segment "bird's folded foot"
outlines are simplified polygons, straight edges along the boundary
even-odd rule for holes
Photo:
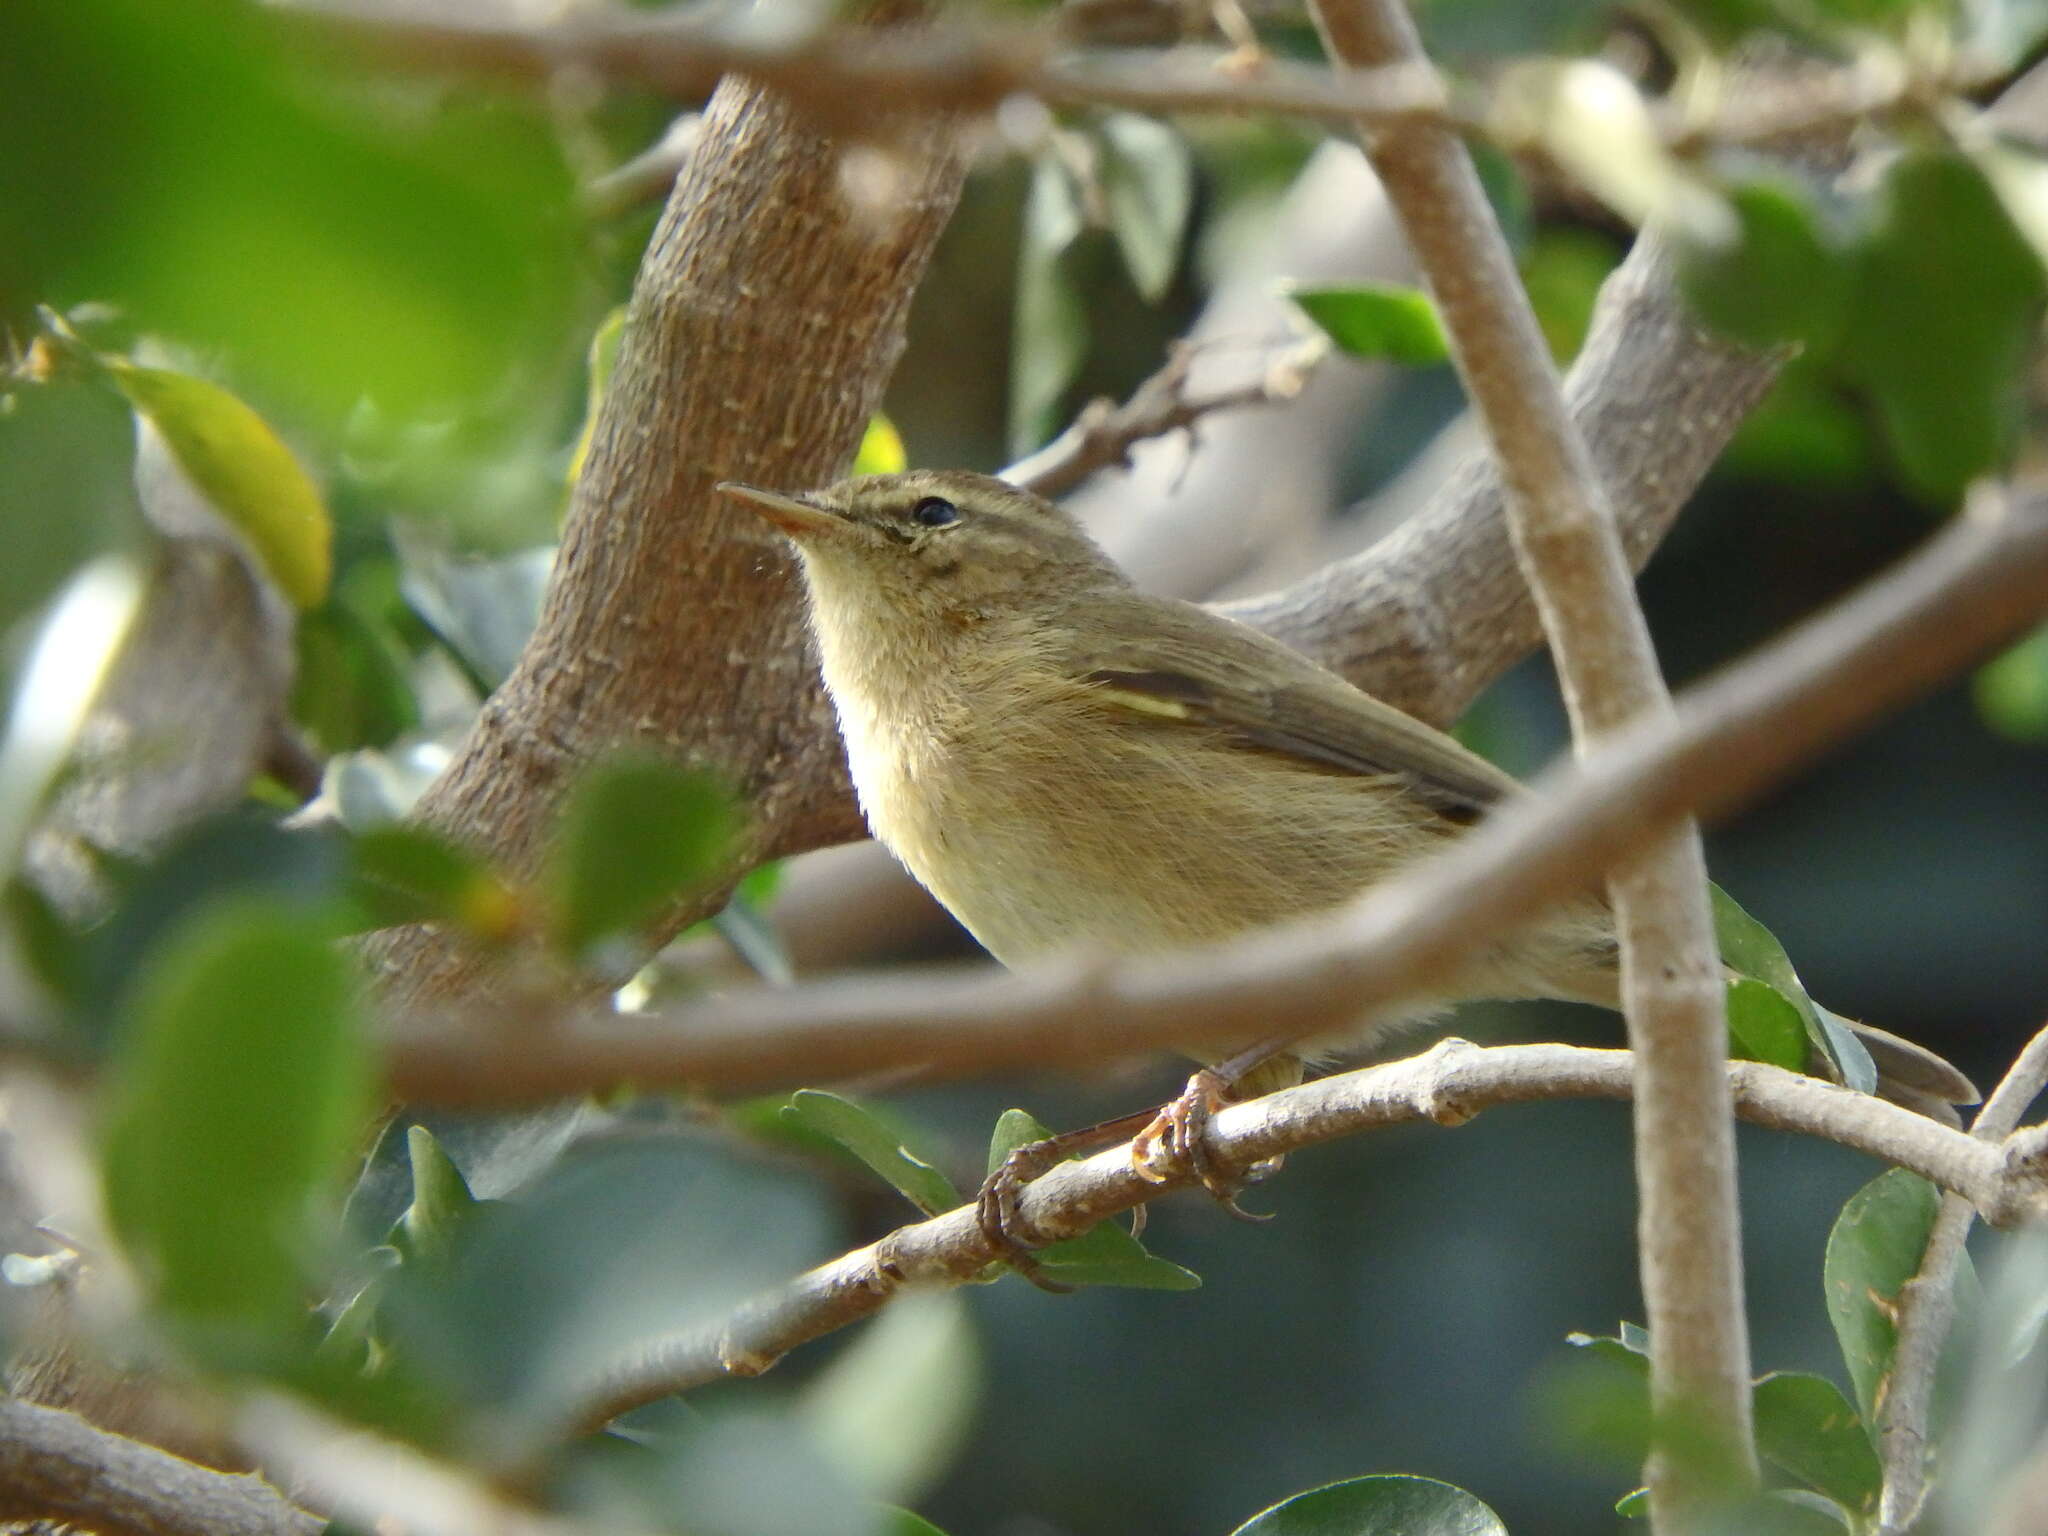
[[[976,1218],[980,1232],[997,1257],[1037,1287],[1053,1294],[1070,1294],[1074,1287],[1049,1279],[1031,1247],[1018,1237],[1019,1203],[1024,1186],[1063,1160],[1069,1153],[1061,1138],[1054,1137],[1024,1144],[1014,1149],[985,1181],[976,1197]]]
[[[1249,1178],[1270,1171],[1265,1163],[1249,1173],[1226,1169],[1215,1160],[1207,1145],[1206,1130],[1215,1111],[1231,1101],[1230,1084],[1216,1071],[1206,1067],[1192,1076],[1181,1096],[1165,1105],[1131,1143],[1132,1169],[1149,1182],[1161,1183],[1192,1175],[1229,1214],[1251,1223],[1272,1220],[1270,1215],[1246,1211],[1237,1200]]]

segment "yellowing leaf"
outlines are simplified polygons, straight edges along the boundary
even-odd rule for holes
[[[109,372],[139,415],[159,434],[179,467],[250,550],[269,579],[301,610],[316,606],[324,597],[331,577],[332,524],[320,493],[285,443],[256,411],[222,387],[191,375],[108,360]]]
[[[898,432],[886,416],[878,414],[869,421],[853,465],[852,473],[858,475],[903,473],[908,467],[906,450]]]
[[[567,483],[572,486],[580,479],[588,457],[600,408],[608,388],[616,362],[626,317],[626,306],[620,305],[611,310],[594,333],[588,351],[588,376],[585,417],[566,475]]]

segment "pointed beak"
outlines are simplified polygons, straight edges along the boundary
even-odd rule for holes
[[[727,481],[716,484],[717,491],[745,505],[781,532],[799,541],[812,536],[842,533],[850,526],[838,513],[814,505],[804,500],[738,482]]]

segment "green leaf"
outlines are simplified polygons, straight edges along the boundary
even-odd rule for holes
[[[2015,740],[2031,743],[2048,742],[2048,628],[2039,630],[1981,668],[1974,678],[1973,691],[1979,713],[1992,728]]]
[[[1553,359],[1564,366],[1577,355],[1590,329],[1600,289],[1622,254],[1610,239],[1582,229],[1546,229],[1533,239],[1520,262],[1523,281]]]
[[[602,940],[637,935],[686,892],[719,876],[737,843],[738,819],[731,795],[709,776],[656,757],[626,752],[594,767],[570,790],[548,864],[545,887],[551,902],[551,937],[562,952],[583,957]]]
[[[878,414],[869,420],[850,472],[855,475],[888,474],[902,473],[908,466],[907,454],[899,433],[887,416]]]
[[[1560,1446],[1596,1455],[1626,1467],[1639,1468],[1651,1444],[1651,1419],[1648,1386],[1647,1338],[1640,1328],[1625,1324],[1622,1337],[1569,1334],[1565,1340],[1576,1352],[1545,1378],[1542,1417]]]
[[[1723,963],[1741,976],[1752,978],[1775,988],[1802,1017],[1814,1058],[1832,1065],[1840,1082],[1862,1093],[1875,1092],[1877,1074],[1868,1052],[1843,1020],[1812,1003],[1778,939],[1715,884],[1709,886],[1718,946]]]
[[[1848,1536],[1857,1528],[1849,1513],[1833,1501],[1801,1489],[1772,1489],[1711,1509],[1699,1524],[1700,1536]]]
[[[1882,1482],[1882,1471],[1869,1431],[1837,1386],[1819,1375],[1780,1372],[1764,1376],[1755,1383],[1753,1397],[1758,1451],[1767,1461],[1846,1508],[1864,1515],[1874,1513]]]
[[[1201,1278],[1194,1272],[1150,1252],[1125,1227],[1113,1220],[1105,1220],[1076,1238],[1056,1243],[1035,1254],[1046,1277],[1071,1286],[1115,1286],[1150,1290],[1185,1291],[1200,1288]]]
[[[329,756],[363,747],[384,747],[419,723],[418,705],[409,678],[410,658],[387,631],[344,604],[328,603],[301,616],[294,638],[297,662],[290,704],[292,718],[305,729],[321,753]]]
[[[797,1091],[780,1113],[784,1120],[829,1139],[887,1182],[926,1216],[934,1216],[962,1204],[961,1197],[943,1173],[905,1149],[898,1135],[871,1112],[852,1101],[827,1092],[806,1089]]]
[[[1154,119],[1129,113],[1111,113],[1098,128],[1102,148],[1101,179],[1111,230],[1138,291],[1149,303],[1159,303],[1172,283],[1193,200],[1194,175],[1191,155],[1179,132]]]
[[[1412,366],[1438,365],[1449,358],[1448,340],[1431,300],[1419,290],[1388,284],[1363,284],[1354,286],[1297,288],[1288,297],[1344,351],[1354,356]]]
[[[884,1524],[880,1536],[947,1536],[942,1530],[909,1510],[884,1506]]]
[[[17,876],[7,880],[0,890],[0,911],[4,913],[11,942],[0,942],[0,952],[11,948],[49,998],[60,1005],[74,1004],[83,997],[89,974],[87,951],[82,937],[34,884]]]
[[[1849,1199],[1832,1227],[1826,1251],[1823,1271],[1827,1308],[1865,1421],[1874,1421],[1876,1403],[1890,1369],[1896,1341],[1895,1313],[1901,1290],[1919,1269],[1940,1201],[1936,1187],[1917,1175],[1895,1168],[1879,1176]]]
[[[310,1251],[308,1219],[351,1163],[371,1105],[371,1060],[352,975],[327,923],[246,897],[193,917],[154,954],[130,1010],[119,1058],[105,1160],[106,1196],[113,1227],[162,1306],[197,1330],[199,1340],[230,1350],[281,1336],[304,1319],[302,1284]]]
[[[1875,403],[1907,484],[1939,505],[1953,503],[1970,480],[1999,466],[2015,437],[2022,404],[2021,378],[2048,286],[2038,254],[2022,236],[1980,168],[1956,153],[1922,152],[1904,156],[1889,169],[1881,192],[1879,217],[1862,250],[1856,306],[1844,331],[1843,363]]]
[[[1566,1336],[1567,1343],[1594,1356],[1624,1364],[1635,1370],[1647,1372],[1650,1340],[1647,1331],[1637,1324],[1623,1321],[1615,1336],[1597,1336],[1574,1331]]]
[[[1035,1256],[1048,1279],[1068,1285],[1112,1285],[1143,1289],[1188,1290],[1200,1287],[1199,1275],[1150,1253],[1129,1231],[1112,1221],[1104,1221],[1080,1236],[1039,1249]],[[1053,1133],[1025,1110],[1013,1107],[1000,1115],[991,1139],[987,1168],[991,1177],[1015,1150],[1037,1141],[1053,1139]]]
[[[1645,1487],[1635,1489],[1618,1500],[1614,1507],[1616,1513],[1626,1518],[1637,1519],[1646,1519],[1649,1514],[1649,1490]]]
[[[474,937],[497,942],[510,937],[518,921],[518,899],[476,855],[429,828],[415,823],[391,822],[367,828],[350,839],[353,892],[376,924],[385,926],[416,922],[448,923]]]
[[[1844,254],[1825,238],[1811,207],[1795,185],[1785,181],[1755,181],[1733,187],[1727,193],[1736,223],[1725,239],[1712,240],[1698,234],[1679,243],[1679,276],[1694,311],[1713,329],[1759,348],[1797,342],[1811,349],[1829,346],[1840,330],[1853,288],[1853,271]]]
[[[884,1311],[870,1328],[862,1330],[803,1388],[794,1413],[825,1457],[869,1496],[880,1499],[914,1498],[931,1486],[953,1460],[971,1426],[982,1385],[982,1363],[965,1298],[956,1290],[912,1293]]]
[[[108,359],[108,372],[138,413],[161,437],[178,465],[248,549],[266,575],[299,610],[311,609],[324,598],[332,572],[332,525],[323,497],[290,450],[260,415],[228,390],[195,376]]]
[[[1027,198],[1019,259],[1012,345],[1009,433],[1012,450],[1020,454],[1040,444],[1049,433],[1055,409],[1078,370],[1087,350],[1086,314],[1065,259],[1084,225],[1073,176],[1056,154],[1047,153],[1036,162]]]
[[[1798,1007],[1775,987],[1751,977],[1737,977],[1727,982],[1727,1012],[1732,1054],[1745,1059],[1768,1063],[1795,1072],[1803,1072],[1810,1057],[1806,1023]]]
[[[459,1170],[424,1125],[408,1126],[407,1143],[412,1179],[412,1200],[391,1231],[389,1242],[403,1257],[438,1265],[447,1263],[464,1225],[480,1205]]]
[[[1269,1508],[1238,1528],[1233,1536],[1506,1536],[1506,1528],[1494,1512],[1473,1495],[1448,1483],[1404,1474],[1361,1477],[1297,1494]]]
[[[1052,1131],[1023,1108],[1010,1108],[1001,1113],[993,1129],[987,1159],[986,1174],[991,1177],[1015,1151],[1033,1142],[1055,1139]]]
[[[220,1],[95,0],[92,4],[11,6],[0,70],[0,138],[8,143],[9,293],[87,295],[117,304],[205,353],[231,356],[263,395],[338,420],[366,396],[403,415],[496,390],[537,393],[534,371],[559,354],[563,323],[574,315],[583,223],[569,214],[573,183],[543,100],[496,89],[443,93],[396,112],[383,75],[340,56],[283,46],[279,17],[260,6]]]

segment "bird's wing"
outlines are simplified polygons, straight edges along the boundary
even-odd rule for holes
[[[1253,749],[1283,754],[1325,768],[1372,776],[1397,775],[1407,780],[1419,796],[1451,820],[1468,822],[1520,788],[1516,781],[1444,734],[1371,697],[1271,637],[1191,604],[1125,591],[1087,593],[1074,601],[1061,632],[1119,637],[1105,645],[1091,640],[1060,660],[1076,678],[1101,690],[1105,701],[1167,724],[1178,721],[1218,730]]]

